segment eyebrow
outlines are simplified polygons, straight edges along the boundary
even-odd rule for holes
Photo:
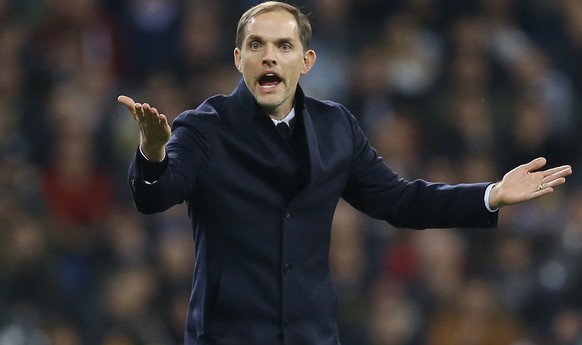
[[[253,42],[254,41],[258,41],[263,42],[264,40],[264,38],[258,35],[253,34],[249,34],[251,35],[247,36],[247,41],[249,41]],[[286,37],[282,37],[277,39],[276,41],[277,43],[288,42],[290,43],[295,41],[295,39],[293,37],[287,36]]]

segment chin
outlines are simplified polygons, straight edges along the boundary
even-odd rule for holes
[[[257,101],[260,106],[266,109],[274,109],[284,103],[280,98],[274,99],[274,97],[267,97],[261,96],[263,97],[255,97]]]

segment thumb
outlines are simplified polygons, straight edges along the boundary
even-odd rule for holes
[[[117,99],[121,104],[123,104],[131,110],[133,110],[136,103],[135,102],[132,98],[129,97],[124,95],[120,95]]]
[[[523,165],[524,167],[528,172],[535,171],[543,167],[546,163],[547,162],[545,158],[543,157],[539,157]]]

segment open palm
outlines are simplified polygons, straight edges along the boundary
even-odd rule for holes
[[[554,188],[566,182],[565,177],[571,174],[572,170],[569,165],[565,165],[545,170],[538,170],[546,164],[546,159],[542,157],[535,159],[528,163],[519,166],[506,173],[501,181],[495,184],[491,191],[490,200],[490,204],[492,208],[497,208],[501,206],[514,204],[534,199],[553,192]]]
[[[158,110],[147,103],[137,103],[131,98],[123,95],[118,97],[118,101],[126,106],[129,110],[131,114],[138,124],[140,133],[140,143],[143,153],[149,160],[156,161],[161,161],[165,155],[165,146],[170,138],[171,130],[165,115],[158,113]]]

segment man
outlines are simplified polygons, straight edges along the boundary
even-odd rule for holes
[[[433,184],[420,180],[409,182],[398,178],[369,145],[353,116],[341,105],[306,97],[298,85],[299,77],[309,72],[316,60],[316,53],[309,48],[311,29],[308,19],[295,7],[279,2],[264,2],[245,12],[238,23],[234,63],[244,78],[231,95],[211,97],[196,109],[182,113],[170,127],[165,116],[146,103],[141,104],[121,95],[118,100],[128,107],[140,128],[140,144],[129,170],[130,187],[138,210],[145,213],[161,212],[179,202],[187,201],[196,244],[196,264],[185,338],[186,345],[263,345],[290,344],[337,345],[336,300],[328,263],[331,221],[340,196],[362,212],[400,227],[415,228],[440,227],[492,227],[496,225],[499,207],[536,198],[552,192],[571,172],[569,165],[538,172],[546,160],[538,158],[507,173],[501,182],[457,185]],[[288,127],[286,135],[277,130],[281,123]]]

